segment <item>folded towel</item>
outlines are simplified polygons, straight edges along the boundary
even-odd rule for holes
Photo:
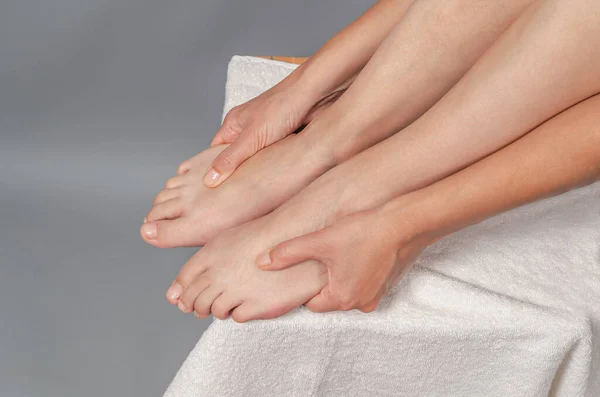
[[[406,278],[392,290],[375,313],[345,312],[314,314],[302,308],[279,319],[238,324],[230,320],[215,320],[185,361],[166,393],[165,397],[236,396],[575,396],[599,397],[600,390],[600,182],[590,186],[508,212],[445,238],[426,250]],[[287,75],[296,66],[263,59],[235,56],[229,65],[225,111],[257,95]]]

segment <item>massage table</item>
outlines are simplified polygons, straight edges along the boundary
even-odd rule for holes
[[[233,396],[529,396],[600,396],[600,182],[559,196],[534,203],[497,216],[442,239],[424,252],[411,271],[383,300],[375,313],[365,314],[358,311],[315,314],[302,307],[278,319],[237,324],[231,320],[214,320],[185,361],[166,392],[164,397]],[[264,91],[288,75],[304,58],[234,56],[229,64],[224,112]]]

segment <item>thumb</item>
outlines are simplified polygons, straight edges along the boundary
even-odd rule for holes
[[[243,129],[241,125],[238,121],[241,113],[234,108],[233,107],[226,115],[220,128],[215,136],[212,140],[210,146],[211,147],[223,144],[228,144],[233,142],[240,136]]]
[[[298,237],[281,243],[268,252],[259,255],[256,262],[258,266],[265,270],[280,270],[305,261],[311,259],[321,260],[325,249],[325,244],[321,236],[320,232],[316,232]]]
[[[246,160],[257,152],[252,141],[254,138],[248,134],[243,134],[235,141],[231,145],[225,149],[216,157],[204,176],[204,184],[208,187],[216,187],[222,183]]]

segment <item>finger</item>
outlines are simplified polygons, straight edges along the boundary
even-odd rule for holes
[[[216,187],[225,181],[236,169],[242,163],[257,152],[257,145],[253,142],[256,138],[249,134],[245,134],[237,140],[219,154],[214,160],[211,166],[206,173],[204,179],[204,184],[208,187]],[[262,148],[261,146],[258,150]]]
[[[210,147],[212,147],[228,143],[225,139],[220,129],[212,140],[210,144]]]
[[[239,137],[241,133],[241,129],[239,125],[236,120],[236,107],[228,112],[222,124],[217,133],[211,142],[211,147],[223,144],[231,143]]]
[[[259,267],[265,270],[280,270],[305,261],[310,259],[323,260],[323,256],[326,250],[326,246],[321,231],[318,231],[283,242],[278,245],[268,252],[263,253],[258,256],[256,262]]]
[[[374,311],[378,306],[378,305],[382,298],[385,294],[388,289],[388,288],[384,286],[384,287],[380,288],[378,292],[376,294],[372,299],[368,300],[360,306],[357,308],[361,311],[365,313],[369,313]]]
[[[329,298],[328,286],[326,286],[320,293],[305,303],[305,307],[306,307],[311,311],[316,313],[320,313],[334,311],[339,310],[337,303],[333,300]]]

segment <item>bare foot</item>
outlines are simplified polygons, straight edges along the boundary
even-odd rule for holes
[[[178,170],[178,175],[168,180],[163,191],[156,196],[153,206],[139,232],[145,241],[157,247],[201,246],[221,231],[259,217],[275,209],[329,168],[325,160],[325,156],[319,148],[312,147],[308,140],[303,140],[300,135],[292,135],[262,150],[242,164],[230,178],[217,188],[211,189],[204,186],[203,179],[206,171],[213,160],[226,146],[222,145],[210,148],[181,164]]]
[[[181,269],[176,280],[167,292],[167,299],[185,313],[194,312],[197,317],[204,318],[213,313],[216,318],[225,319],[231,314],[233,319],[238,322],[243,322],[253,319],[266,319],[278,317],[301,305],[317,294],[327,283],[326,269],[318,262],[310,261],[276,272],[267,272],[260,269],[255,265],[255,259],[258,254],[274,244],[277,235],[285,235],[268,216],[222,232],[192,257]]]
[[[268,215],[222,232],[211,240],[183,266],[167,293],[167,300],[186,313],[195,312],[198,317],[207,317],[211,312],[218,318],[226,318],[230,313],[236,322],[277,317],[303,304],[322,290],[328,279],[325,267],[316,261],[307,261],[281,271],[269,272],[260,269],[256,264],[257,257],[282,242],[324,228],[352,207],[352,212],[370,208],[382,204],[382,199],[390,199],[381,194],[376,194],[355,183],[355,177],[363,167],[362,163],[351,160],[334,168],[320,177],[287,202]]]

